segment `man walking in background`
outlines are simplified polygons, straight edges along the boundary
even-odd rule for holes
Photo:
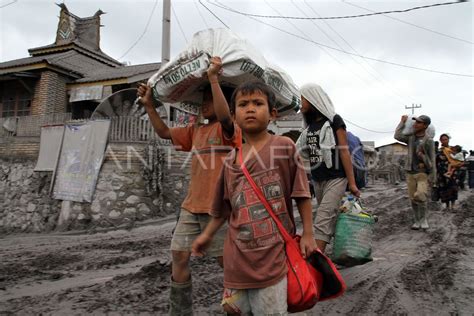
[[[416,230],[421,229],[429,229],[427,218],[427,200],[429,184],[433,184],[436,178],[435,152],[433,139],[426,134],[426,130],[431,123],[431,119],[425,115],[414,117],[413,132],[407,135],[402,133],[408,117],[407,115],[403,115],[399,124],[396,129],[394,137],[395,139],[408,145],[408,154],[405,167],[407,175],[407,184],[409,196],[414,215],[414,222],[411,228]]]

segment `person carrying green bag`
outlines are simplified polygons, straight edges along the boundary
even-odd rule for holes
[[[351,266],[363,264],[372,260],[372,241],[374,225],[376,221],[376,217],[367,212],[362,206],[359,200],[350,194],[349,196],[342,199],[342,204],[340,208],[341,212],[338,217],[336,224],[332,259],[335,263],[346,266]]]
[[[339,203],[348,186],[351,193],[356,196],[361,196],[356,183],[347,138],[346,126],[342,118],[337,114],[329,97],[319,85],[312,83],[303,85],[300,89],[302,106],[301,111],[307,126],[300,136],[296,145],[301,156],[309,160],[312,179],[318,204],[314,223],[315,239],[319,249],[323,252],[334,234],[335,225],[339,210]]]

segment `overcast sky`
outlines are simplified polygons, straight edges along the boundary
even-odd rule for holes
[[[452,137],[451,145],[460,144],[467,149],[474,149],[473,128],[473,31],[473,6],[471,2],[430,8],[405,13],[346,19],[308,21],[277,19],[259,19],[264,22],[309,40],[290,35],[246,17],[222,9],[202,0],[229,28],[257,48],[271,63],[279,65],[291,76],[297,85],[314,82],[322,86],[331,98],[339,114],[345,119],[349,130],[360,136],[361,140],[374,140],[377,146],[395,141],[392,133],[402,114],[411,114],[411,110],[406,110],[404,105],[421,104],[423,108],[415,110],[415,114],[428,114],[431,118],[438,134],[448,132]],[[162,1],[104,0],[100,1],[68,0],[66,4],[72,13],[81,17],[92,16],[99,8],[108,14],[102,15],[101,47],[104,52],[117,59],[135,64],[161,61],[161,39]],[[0,0],[0,62],[26,57],[30,48],[54,43],[60,8],[53,1],[37,0]],[[234,1],[220,0],[227,6],[246,13],[269,15],[323,17],[364,14],[369,12],[352,4],[375,11],[401,10],[417,6],[451,1],[434,0],[430,1],[316,1],[312,0],[258,1]],[[196,31],[224,26],[197,1],[172,1],[171,58],[183,50]],[[405,65],[467,75],[472,77],[446,75],[405,68],[352,56],[319,46],[311,41],[369,57]],[[135,42],[136,44],[124,57],[123,55]],[[361,125],[363,129],[346,121]],[[151,21],[146,29],[150,16]]]

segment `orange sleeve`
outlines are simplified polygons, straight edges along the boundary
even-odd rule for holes
[[[235,148],[236,147],[238,148],[242,146],[242,132],[239,126],[234,122],[234,133],[232,137],[231,138],[227,138],[221,127],[222,136],[223,140],[223,144],[226,145],[231,146]]]
[[[185,127],[176,127],[170,128],[170,131],[171,139],[176,150],[181,151],[191,151],[192,147],[194,131],[195,130],[195,126],[194,124],[190,124]]]
[[[210,215],[214,217],[223,217],[228,218],[232,211],[229,195],[228,186],[227,180],[225,176],[226,167],[224,163],[224,166],[221,171],[219,177],[217,181],[216,194],[215,194]],[[232,153],[230,153],[226,158],[228,164],[230,162],[229,157],[232,157]]]

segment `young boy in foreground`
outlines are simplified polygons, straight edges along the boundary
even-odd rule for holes
[[[287,313],[287,269],[284,242],[276,225],[248,182],[240,167],[239,150],[241,150],[245,164],[255,182],[261,189],[275,213],[290,234],[295,232],[293,212],[291,198],[295,199],[304,226],[300,244],[303,257],[309,256],[317,247],[313,236],[312,222],[311,198],[305,170],[293,142],[289,138],[268,134],[267,128],[270,121],[276,117],[275,96],[268,86],[260,82],[249,82],[237,87],[233,94],[230,107],[236,122],[240,127],[246,143],[234,150],[226,157],[219,181],[211,214],[212,218],[202,234],[195,239],[192,250],[195,255],[202,255],[223,223],[228,219],[229,226],[224,245],[224,297],[222,303],[225,312],[232,314],[251,314],[258,315],[271,314],[282,315]]]

